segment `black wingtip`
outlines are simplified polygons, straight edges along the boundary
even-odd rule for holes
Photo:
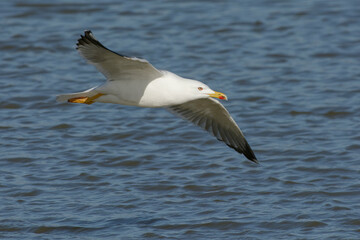
[[[260,163],[259,162],[256,158],[250,159],[248,157],[249,160],[259,165]]]
[[[242,154],[249,160],[257,164],[260,164],[257,159],[249,144],[246,141],[245,150],[242,148],[237,148],[231,145],[227,144],[228,146],[232,148],[238,152]]]
[[[245,151],[243,151],[244,156],[251,161],[257,164],[259,164],[259,163],[253,151],[248,143],[246,141]]]
[[[255,153],[250,154],[247,152],[243,153],[243,155],[249,160],[257,164],[259,164],[259,162],[254,154]]]
[[[97,41],[93,35],[91,30],[85,30],[84,32],[84,36],[86,39],[93,40]]]
[[[114,53],[123,57],[128,57],[128,56],[121,54],[118,53],[111,50],[106,47],[95,38],[91,30],[85,30],[84,33],[84,35],[80,35],[80,37],[77,41],[76,45],[76,49],[79,50],[82,46],[85,47],[88,45],[93,45],[98,47],[103,48]]]
[[[91,30],[85,30],[84,33],[84,35],[80,35],[80,37],[77,42],[76,47],[77,45],[76,49],[79,49],[80,46],[84,46],[88,44],[93,44],[99,47],[101,47],[105,48],[98,40],[97,41],[93,35]]]
[[[245,139],[245,146],[244,144],[241,148],[237,148],[233,146],[226,144],[230,147],[234,149],[238,152],[242,154],[249,160],[257,164],[259,164],[259,163],[253,151],[247,141]]]

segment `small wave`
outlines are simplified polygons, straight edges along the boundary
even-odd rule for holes
[[[62,232],[70,232],[75,233],[86,232],[91,231],[98,230],[98,228],[92,228],[73,226],[40,226],[32,229],[31,232],[38,234],[46,233],[50,233],[55,231]]]
[[[310,228],[314,228],[327,226],[327,224],[323,222],[319,221],[309,220],[311,221],[295,221],[283,220],[285,221],[277,222],[272,221],[270,222],[262,222],[260,225],[265,228],[274,230],[275,229],[287,229],[296,227],[299,228],[305,228],[303,227]]]
[[[334,58],[339,56],[339,54],[337,53],[331,52],[327,52],[329,53],[316,53],[311,56],[311,57],[318,58]]]
[[[290,114],[294,116],[299,115],[308,115],[312,114],[312,112],[304,111],[291,111]]]
[[[58,124],[54,126],[49,129],[55,130],[59,130],[72,128],[73,126],[69,124]]]
[[[1,103],[0,104],[0,109],[18,109],[22,107],[20,104],[12,103],[3,102]]]
[[[16,227],[8,226],[0,225],[0,232],[19,232],[23,230],[23,229]]]
[[[351,114],[351,112],[341,111],[329,111],[323,114],[323,116],[330,118],[339,117],[343,117],[347,116]]]
[[[237,229],[244,226],[248,225],[248,223],[246,222],[240,222],[225,220],[216,221],[208,221],[203,223],[193,224],[168,224],[155,226],[155,228],[160,229],[172,230],[193,229],[197,229],[202,228],[214,230],[215,229],[222,230]]]
[[[35,196],[40,195],[42,191],[36,189],[34,190],[21,192],[15,193],[10,196],[14,197],[31,197]]]

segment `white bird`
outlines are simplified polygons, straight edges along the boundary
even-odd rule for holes
[[[61,95],[57,96],[57,101],[64,102],[91,104],[95,102],[121,104],[142,107],[149,107],[156,108],[163,107],[177,114],[213,134],[218,140],[223,141],[230,147],[243,154],[250,160],[257,163],[256,157],[241,131],[229,113],[221,103],[213,98],[227,100],[227,96],[223,93],[214,91],[202,82],[183,78],[169,71],[159,70],[154,67],[146,60],[122,55],[108,49],[95,39],[91,31],[86,31],[77,42],[77,50],[88,62],[96,67],[108,80],[102,85],[81,92]]]

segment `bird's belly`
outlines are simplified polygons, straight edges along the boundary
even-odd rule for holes
[[[109,103],[125,105],[137,105],[136,103],[122,99],[115,95],[110,94],[107,94],[103,95],[96,100],[96,102],[105,103]]]
[[[111,81],[104,84],[96,88],[95,90],[100,93],[103,93],[104,95],[98,98],[96,102],[108,103],[112,103],[116,104],[127,105],[143,107],[152,107],[151,104],[145,103],[147,102],[142,103],[141,100],[143,97],[145,89],[145,86],[140,86],[134,81],[127,81],[122,80],[120,81]]]

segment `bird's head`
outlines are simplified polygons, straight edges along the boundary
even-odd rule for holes
[[[193,81],[196,83],[192,84],[192,91],[197,95],[200,97],[205,98],[211,96],[209,97],[217,98],[223,100],[228,100],[227,96],[223,93],[212,90],[212,89],[203,83],[198,81]]]

